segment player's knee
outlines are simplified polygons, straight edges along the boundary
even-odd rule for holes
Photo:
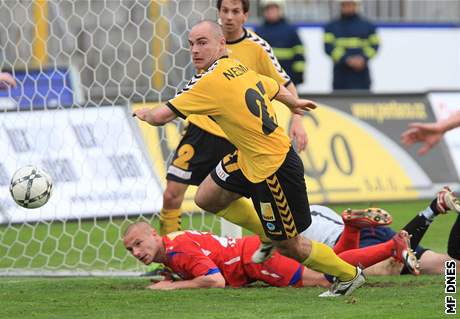
[[[203,192],[198,191],[195,196],[194,200],[196,205],[202,209],[209,212],[214,212],[211,201],[208,200],[208,196],[204,195]]]
[[[173,207],[180,207],[183,200],[183,193],[172,188],[166,188],[166,189],[163,194],[163,204],[164,206]]]
[[[301,239],[298,235],[297,237],[282,241],[276,242],[274,242],[276,247],[281,254],[285,256],[299,261],[303,261],[304,258],[300,241]]]

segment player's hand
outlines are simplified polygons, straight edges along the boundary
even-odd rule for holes
[[[147,121],[148,120],[148,116],[149,112],[153,109],[149,108],[139,108],[141,109],[134,110],[132,114],[133,117],[137,117],[139,119],[143,121]]]
[[[302,116],[295,114],[292,117],[290,130],[289,133],[291,140],[295,141],[297,152],[301,152],[301,151],[305,150],[306,147],[308,143],[308,138],[307,134],[303,125]]]
[[[8,73],[4,72],[1,72],[0,75],[0,89],[5,89],[9,86],[14,87],[12,88],[16,87],[16,82],[12,75]]]
[[[155,283],[166,280],[169,281],[173,281],[180,280],[180,277],[176,274],[175,274],[170,270],[167,268],[165,268],[156,275],[149,278],[152,283]]]
[[[402,133],[400,139],[402,144],[409,146],[419,142],[423,143],[422,147],[418,150],[417,154],[422,156],[429,152],[433,146],[434,146],[441,140],[443,133],[441,127],[436,123],[409,123],[409,129]]]
[[[158,290],[170,290],[175,289],[175,286],[173,281],[165,280],[150,285],[146,287],[147,289]]]
[[[291,107],[291,111],[295,114],[303,115],[304,113],[304,111],[309,111],[317,108],[317,106],[313,101],[304,99],[297,99],[297,101],[296,105],[292,108]]]

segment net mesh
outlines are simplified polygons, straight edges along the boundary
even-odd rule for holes
[[[158,226],[158,211],[161,206],[165,169],[180,138],[183,123],[175,122],[161,128],[139,127],[130,117],[130,108],[168,99],[193,75],[193,71],[187,47],[187,32],[194,23],[203,18],[215,19],[217,13],[212,0],[191,1],[101,0],[94,1],[72,0],[47,1],[8,0],[0,2],[0,69],[14,74],[19,87],[0,93],[0,148],[4,155],[0,162],[0,273],[4,275],[38,274],[43,275],[138,273],[144,269],[125,250],[120,239],[125,226],[131,221],[141,218]],[[53,177],[55,190],[51,199],[44,207],[33,211],[20,208],[10,198],[8,190],[10,178],[16,169],[29,163],[41,167]],[[219,232],[220,220],[205,213],[186,213],[182,227]],[[193,189],[187,195],[184,207],[187,212],[196,210],[191,201]]]

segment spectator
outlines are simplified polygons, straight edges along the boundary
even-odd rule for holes
[[[262,0],[261,3],[264,19],[263,24],[255,28],[255,32],[267,41],[272,47],[276,56],[282,67],[291,78],[295,85],[303,83],[303,76],[306,65],[304,55],[304,47],[297,33],[296,28],[288,23],[284,16],[283,10],[285,6],[285,0]]]
[[[339,18],[328,23],[325,27],[324,40],[326,53],[332,58],[334,64],[333,75],[333,90],[348,90],[352,89],[365,90],[369,90],[371,86],[371,79],[368,64],[369,60],[376,55],[379,45],[379,39],[377,35],[375,26],[369,21],[358,14],[359,4],[360,0],[339,0],[341,7],[341,14]]]

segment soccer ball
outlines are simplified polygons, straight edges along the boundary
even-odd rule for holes
[[[10,192],[15,202],[19,205],[26,208],[37,208],[43,206],[49,199],[51,195],[53,186],[52,180],[50,176],[38,167],[32,166],[26,166],[17,170],[13,175],[10,185]]]

